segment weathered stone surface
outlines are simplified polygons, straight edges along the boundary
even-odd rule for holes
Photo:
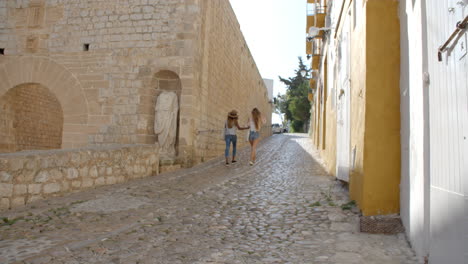
[[[195,1],[121,0],[117,6],[111,1],[25,1],[10,4],[0,1],[5,6],[0,7],[0,47],[6,48],[0,68],[1,89],[10,92],[10,96],[0,96],[0,104],[7,106],[0,114],[0,119],[5,126],[0,127],[0,152],[36,149],[79,148],[93,145],[98,146],[114,144],[153,144],[158,141],[154,131],[155,117],[154,108],[159,94],[164,91],[176,93],[180,105],[178,130],[177,151],[183,166],[188,167],[217,157],[224,146],[218,139],[219,132],[229,110],[236,108],[244,123],[253,106],[257,106],[267,117],[271,112],[272,108],[262,79],[240,29],[239,24],[228,0],[208,1]],[[35,161],[28,160],[26,167],[47,170],[58,167],[71,167],[78,168],[89,163],[90,156],[74,153],[69,157],[60,157]],[[9,171],[23,170],[24,161],[15,160],[7,164]],[[25,122],[16,122],[23,129],[13,129],[13,114],[18,112]],[[262,129],[262,137],[270,135],[270,124],[266,124]],[[96,159],[107,159],[106,154],[100,153]],[[240,147],[248,145],[246,141],[237,141]],[[231,98],[250,98],[247,100],[231,100]],[[158,166],[154,166],[153,171],[157,172]]]
[[[106,184],[114,184],[118,181],[116,181],[116,177],[112,176],[108,177],[106,177]]]
[[[89,174],[92,178],[97,178],[98,176],[98,171],[96,167],[97,166],[92,166],[94,167],[91,167]]]
[[[50,172],[51,180],[53,180],[58,181],[63,179],[63,174],[61,170],[57,169],[52,169]]]
[[[25,202],[25,197],[16,197],[12,199],[11,200],[11,204],[10,202],[11,207],[15,207],[22,206],[24,205],[26,201]]]
[[[332,256],[330,260],[334,263],[363,263],[363,260],[361,255],[356,253],[346,252],[338,252],[333,256]]]
[[[66,175],[67,179],[74,179],[78,178],[79,174],[78,170],[75,168],[69,168]]]
[[[316,159],[318,155],[306,134],[275,135],[259,144],[256,165],[248,166],[249,149],[239,149],[237,163],[226,168],[222,158],[192,168],[129,182],[124,185],[116,185],[90,189],[64,197],[53,198],[8,211],[9,217],[26,217],[9,226],[1,226],[0,259],[6,263],[33,263],[42,259],[48,263],[176,263],[328,263],[395,263],[416,264],[412,251],[409,247],[404,235],[369,235],[347,230],[356,223],[357,213],[341,210],[339,203],[348,203],[348,193],[339,183],[328,177]],[[323,203],[318,207],[315,201],[334,200],[338,205]],[[329,217],[338,213],[345,214],[344,218]]]
[[[4,197],[7,197],[12,196],[13,192],[13,184],[1,183],[0,184],[0,195]]]
[[[22,159],[13,159],[9,161],[10,166],[10,170],[13,171],[15,171],[23,169],[24,164],[24,160]]]
[[[0,198],[0,209],[4,210],[10,208],[10,199],[6,198]]]
[[[360,229],[359,228],[358,224],[354,223],[347,223],[333,222],[331,225],[330,229],[336,231],[354,232],[356,232]]]
[[[95,185],[97,186],[104,185],[105,183],[105,178],[103,177],[98,177],[95,181]]]
[[[23,195],[27,193],[27,185],[23,184],[18,184],[14,185],[13,191],[14,195]]]
[[[82,187],[87,188],[91,187],[92,185],[93,187],[93,180],[91,179],[84,179],[82,183]]]
[[[329,220],[335,222],[340,222],[346,220],[346,215],[340,212],[341,213],[330,213],[328,216]]]
[[[8,173],[4,171],[1,171],[0,174],[0,182],[5,182],[7,183],[11,181],[12,179],[12,178],[11,174]]]
[[[34,151],[22,153],[6,154],[0,155],[0,162],[5,156],[9,163],[18,159],[24,164],[25,155],[40,165],[45,159],[47,164],[47,169],[42,168],[31,169],[25,168],[15,171],[2,171],[0,175],[0,196],[10,200],[8,207],[20,205],[24,205],[24,202],[17,202],[13,203],[12,200],[18,197],[24,200],[24,197],[27,193],[35,196],[46,197],[49,195],[66,194],[68,192],[101,185],[123,182],[133,178],[138,178],[152,176],[154,174],[152,169],[146,170],[143,166],[139,165],[145,163],[151,168],[159,165],[159,160],[155,158],[158,152],[158,145],[153,145],[115,146],[98,148],[92,147],[85,151],[81,149],[77,150],[57,151],[59,150],[39,151]],[[130,174],[125,173],[125,166],[136,166],[140,172],[138,175]],[[129,164],[125,164],[122,159],[128,159]],[[28,198],[25,202],[29,203],[33,200]],[[13,173],[18,176],[13,179]],[[126,151],[122,156],[122,150]],[[97,169],[102,170],[101,174]],[[81,164],[76,167],[75,164]],[[3,209],[8,208],[5,205]],[[75,158],[74,162],[70,161]],[[94,158],[97,155],[98,159]]]
[[[28,187],[28,193],[33,194],[39,194],[41,191],[42,184],[29,184]]]
[[[336,247],[338,251],[351,252],[358,252],[360,248],[360,246],[359,242],[353,241],[346,241],[348,242],[343,242],[337,243]]]
[[[76,189],[81,187],[82,186],[82,182],[80,181],[72,181],[71,184],[72,188],[75,188]]]
[[[38,183],[43,183],[48,181],[50,176],[49,172],[45,171],[42,171],[38,173],[35,178],[35,182]]]
[[[55,193],[60,192],[61,188],[61,185],[58,183],[49,183],[44,185],[44,193],[47,194]]]
[[[79,176],[83,178],[85,178],[89,176],[89,168],[86,166],[79,169]]]

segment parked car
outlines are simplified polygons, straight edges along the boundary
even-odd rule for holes
[[[276,123],[274,124],[272,124],[272,132],[273,134],[278,133],[282,133],[283,131],[283,129],[281,125]]]

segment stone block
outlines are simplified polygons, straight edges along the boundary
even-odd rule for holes
[[[44,193],[47,194],[51,194],[60,192],[62,188],[61,184],[57,183],[49,183],[44,185]]]
[[[24,183],[30,183],[34,182],[34,176],[35,176],[37,171],[35,170],[24,170],[22,173],[22,174],[24,177]]]
[[[9,164],[8,160],[4,159],[0,159],[0,170],[3,171],[8,171],[9,169]]]
[[[78,189],[82,186],[82,182],[80,181],[72,181],[71,186],[73,187],[71,188]]]
[[[117,167],[113,167],[113,175],[119,175],[123,172],[122,171],[121,169]]]
[[[25,197],[16,197],[12,199],[11,200],[11,207],[16,207],[25,205],[26,202]]]
[[[175,171],[180,169],[181,167],[181,165],[180,164],[177,164],[173,165],[161,165],[159,169],[159,173],[165,173]]]
[[[123,176],[118,176],[120,177],[116,177],[116,183],[122,183],[126,181],[125,177]]]
[[[20,170],[24,168],[24,160],[20,159],[13,159],[11,160],[10,161],[10,167],[11,171],[15,171]]]
[[[95,180],[95,185],[97,186],[104,185],[105,183],[105,179],[104,177],[100,177]]]
[[[141,167],[137,165],[134,165],[133,168],[133,173],[135,174],[137,174],[141,173],[140,169]]]
[[[29,170],[37,169],[38,167],[38,161],[34,159],[32,159],[27,161],[24,167]],[[46,169],[48,165],[46,160],[42,160],[41,162],[41,166],[42,168],[42,163],[46,163],[47,164]]]
[[[157,163],[158,161],[159,160],[157,155],[156,154],[152,154],[149,156],[149,160],[151,165]]]
[[[31,195],[33,196],[29,196],[27,200],[27,203],[29,203],[40,200],[45,199],[40,195]]]
[[[42,184],[29,184],[28,187],[28,193],[31,194],[39,194],[41,191]]]
[[[0,201],[0,210],[2,210],[9,209],[10,207],[10,199],[8,198],[1,198]]]
[[[89,177],[89,168],[87,167],[83,167],[79,169],[79,176],[83,178],[85,178]]]
[[[0,182],[5,183],[10,183],[12,180],[12,175],[4,171],[0,172]]]
[[[89,175],[93,178],[97,178],[99,174],[98,173],[97,167],[95,166],[91,167],[91,168],[89,172]]]
[[[3,197],[11,197],[13,193],[13,184],[4,183],[0,183],[0,196]]]
[[[49,158],[45,158],[41,160],[40,161],[40,168],[43,169],[47,169],[55,166],[53,159]],[[30,164],[29,161],[26,167],[31,170],[36,169],[37,169],[37,166],[33,166],[31,167],[29,166],[33,164]]]
[[[112,176],[108,177],[106,179],[106,184],[108,185],[115,184],[117,182],[116,177]]]
[[[101,166],[101,167],[98,168],[98,172],[99,176],[104,176],[106,171],[106,168]]]
[[[69,160],[70,159],[66,156],[59,156],[59,158],[58,156],[56,160],[55,158],[56,166],[61,167],[65,167]]]
[[[69,179],[74,179],[78,178],[79,174],[79,171],[75,168],[69,168],[68,170],[67,168],[66,178]]]
[[[63,178],[63,174],[61,170],[57,169],[53,169],[49,172],[50,176],[50,179],[56,181],[62,180]]]
[[[50,177],[50,175],[48,171],[40,171],[36,176],[34,180],[37,183],[44,183],[48,181]]]
[[[62,184],[62,191],[65,192],[69,191],[70,189],[70,183],[67,181],[63,181]]]
[[[84,188],[88,188],[93,186],[93,180],[91,179],[83,179],[82,183],[82,187]]]
[[[27,193],[27,185],[23,184],[17,184],[13,186],[13,193],[15,196],[19,195],[23,195]]]

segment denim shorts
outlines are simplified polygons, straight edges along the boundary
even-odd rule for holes
[[[249,141],[252,141],[258,139],[260,136],[259,132],[255,131],[250,131],[249,136]]]

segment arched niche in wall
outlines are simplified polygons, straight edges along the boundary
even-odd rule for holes
[[[7,59],[6,63],[0,64],[0,98],[7,94],[10,90],[19,87],[32,89],[34,87],[38,89],[46,88],[58,101],[61,107],[63,114],[63,128],[61,144],[61,148],[72,148],[88,146],[88,137],[90,128],[88,124],[88,103],[81,84],[75,76],[63,66],[47,57],[32,56],[32,57],[25,56],[16,58],[12,57]]]
[[[28,150],[60,149],[62,144],[62,138],[64,118],[62,108],[56,96],[46,87],[37,83],[25,83],[14,87],[8,90],[4,95],[0,97],[0,153]]]
[[[182,88],[181,81],[179,75],[172,71],[168,70],[161,70],[154,74],[151,82],[156,92],[156,98],[155,103],[157,103],[157,99],[162,92],[174,92],[177,96],[178,107],[177,116],[177,124],[176,135],[175,148],[176,154],[178,157],[178,152],[180,129],[180,117],[181,95]]]
[[[176,92],[176,93],[180,99],[181,89],[181,81],[179,77],[175,72],[167,70],[161,70],[154,75],[152,82],[152,86],[155,87],[157,92],[159,93],[163,91],[171,91]]]

